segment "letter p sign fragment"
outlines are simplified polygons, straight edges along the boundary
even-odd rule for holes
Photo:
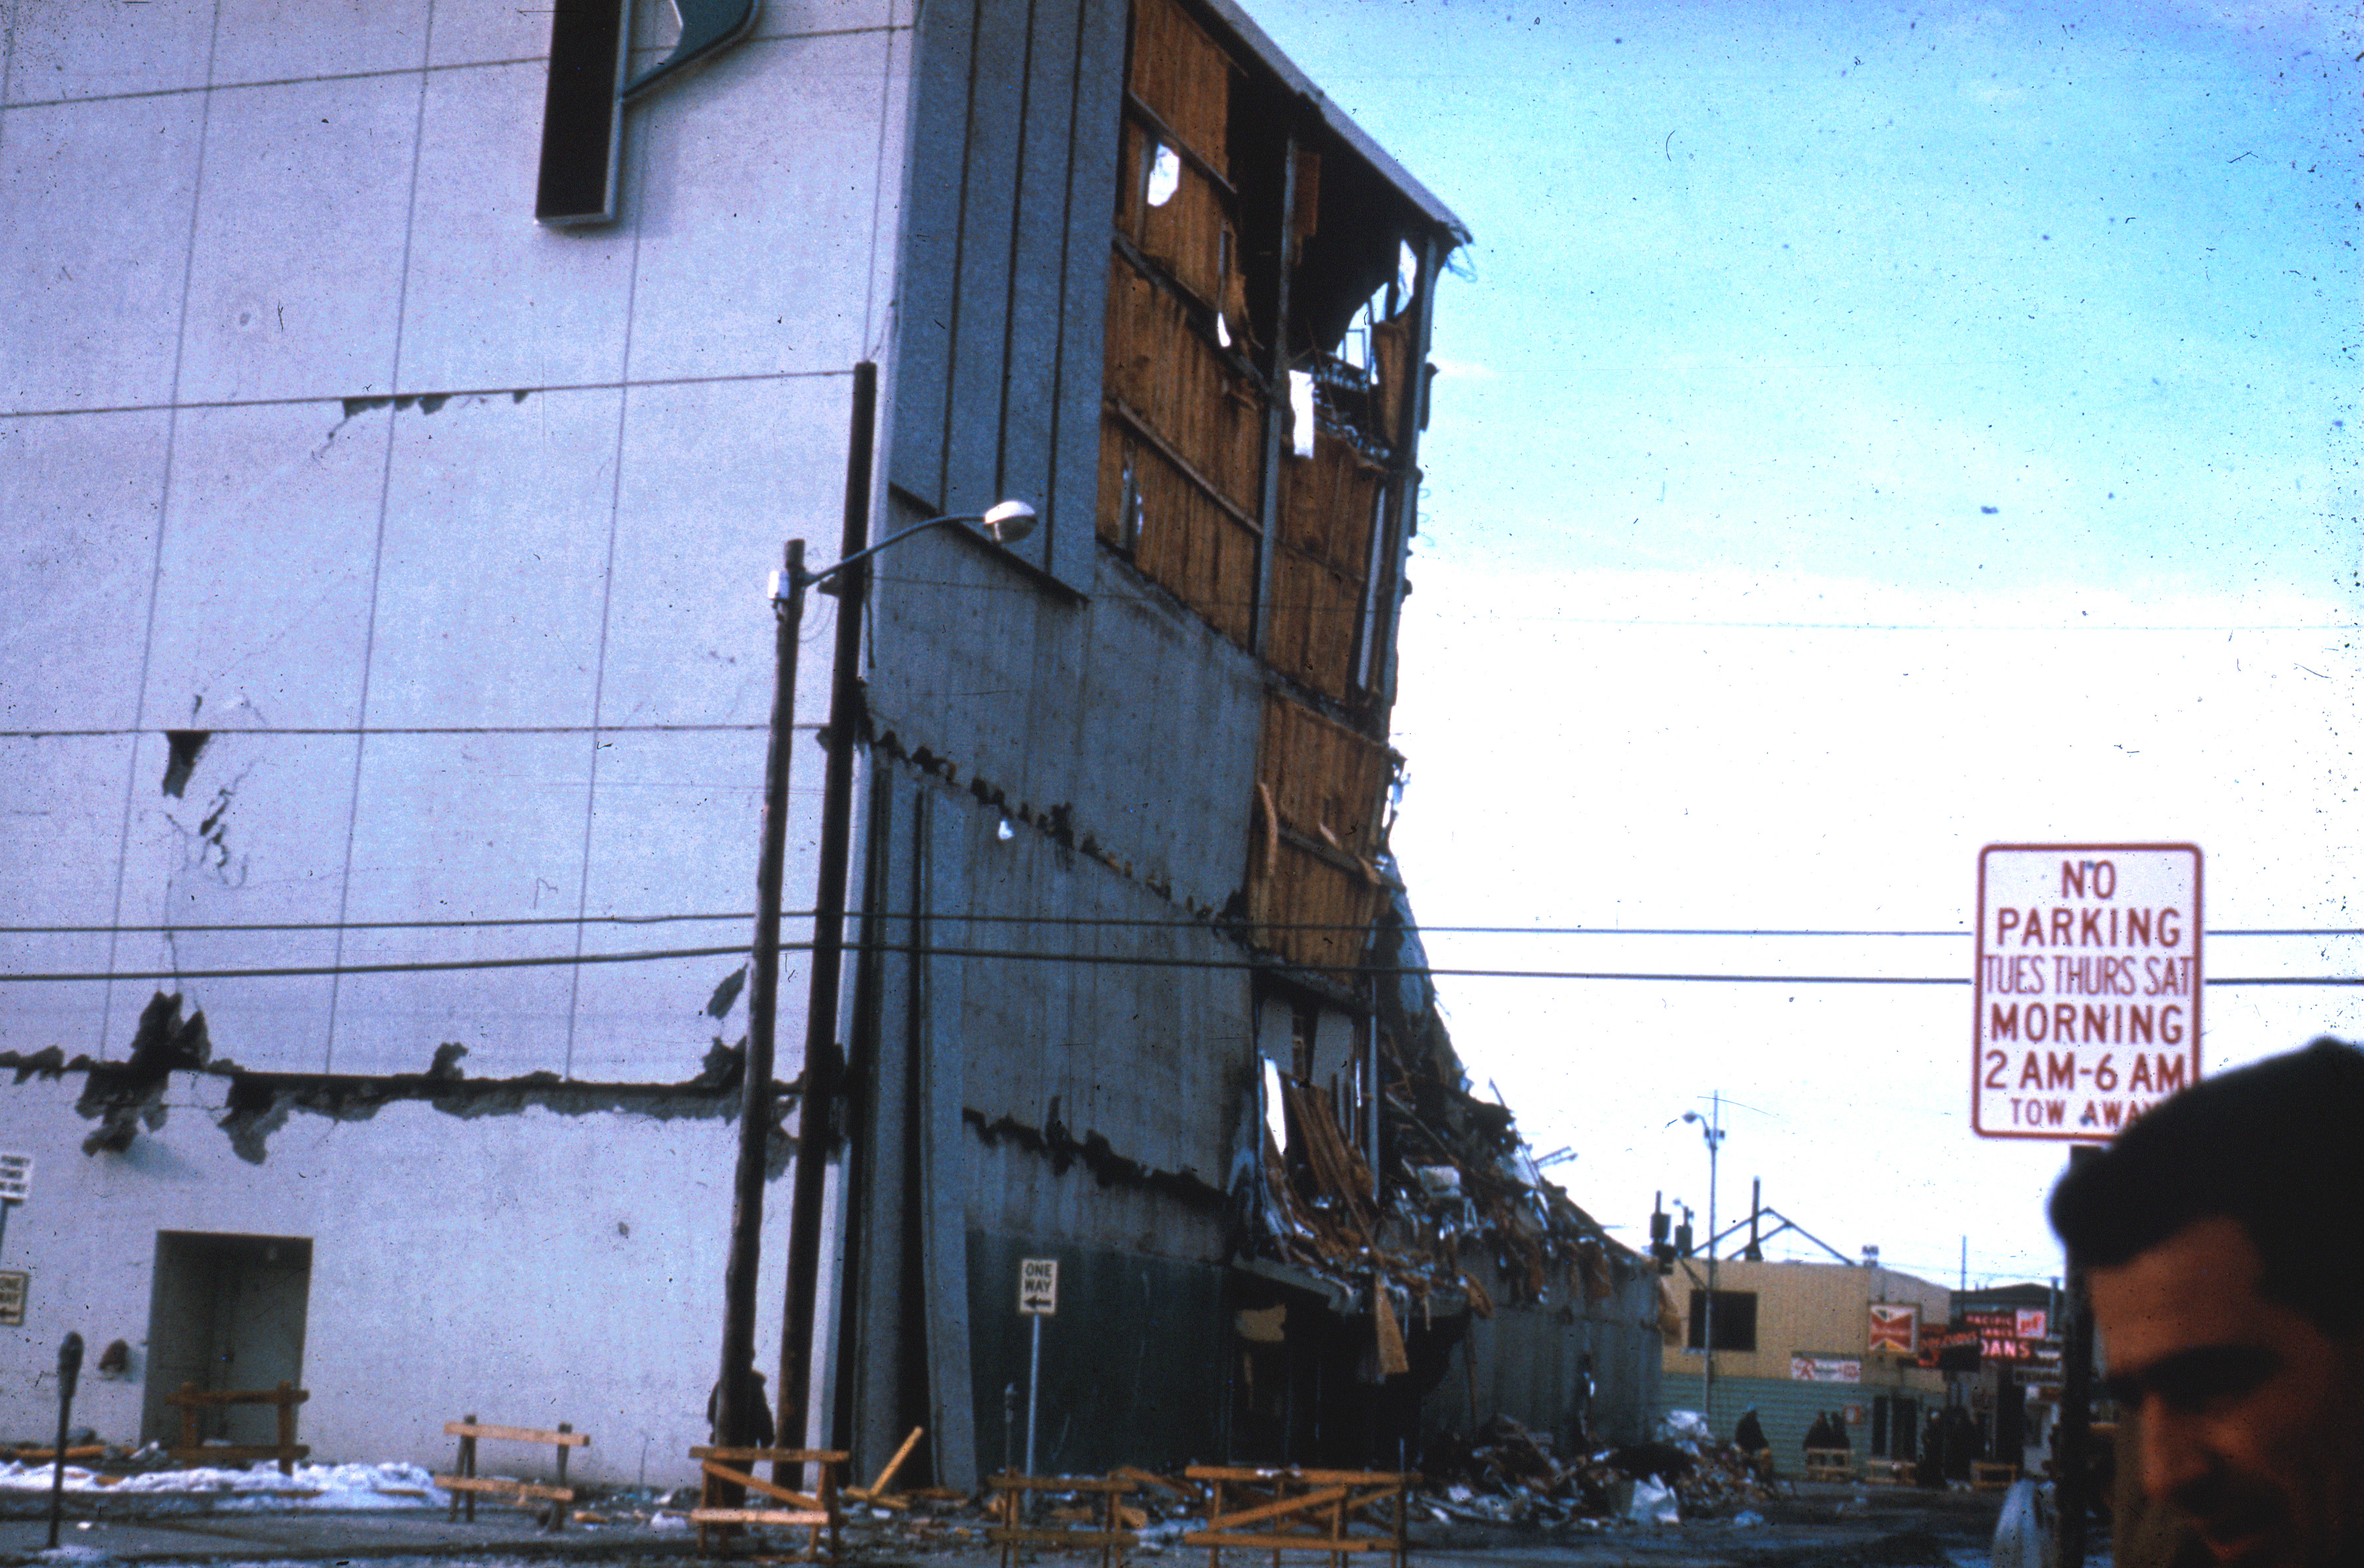
[[[759,0],[674,0],[682,28],[675,48],[665,59],[627,82],[630,0],[555,0],[535,217],[545,225],[583,225],[610,222],[616,215],[623,104],[690,63],[733,44],[753,28]]]

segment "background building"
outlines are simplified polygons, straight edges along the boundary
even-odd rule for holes
[[[1802,1462],[1803,1440],[1817,1413],[1830,1413],[1845,1421],[1850,1448],[1858,1458],[1910,1459],[1927,1416],[1946,1404],[1944,1374],[1918,1364],[1922,1334],[1941,1332],[1948,1318],[1947,1289],[1879,1265],[1724,1260],[1717,1264],[1713,1425],[1728,1440],[1743,1409],[1755,1406],[1779,1466],[1793,1475]],[[1688,1259],[1665,1281],[1671,1305],[1662,1365],[1662,1399],[1668,1407],[1703,1408],[1707,1296],[1704,1262]]]
[[[774,0],[742,36],[600,117],[674,47],[645,6],[619,63],[597,11],[159,0],[17,9],[0,76],[0,775],[17,872],[0,890],[0,1144],[37,1160],[0,1265],[29,1272],[25,1323],[0,1330],[0,1424],[38,1429],[62,1333],[133,1351],[77,1408],[107,1436],[160,1432],[162,1395],[183,1381],[308,1386],[302,1436],[321,1454],[430,1457],[453,1415],[591,1431],[588,1479],[678,1476],[712,1385],[744,1013],[739,995],[774,670],[763,580],[794,534],[820,560],[924,517],[1026,497],[1043,526],[1013,549],[945,528],[878,558],[843,730],[860,777],[846,840],[820,810],[820,748],[797,746],[786,902],[809,910],[824,850],[851,857],[857,938],[816,1060],[840,1064],[818,1425],[871,1463],[917,1423],[940,1481],[1003,1463],[1000,1391],[1018,1375],[1017,1260],[1059,1257],[1064,1297],[1044,1367],[1047,1466],[1242,1457],[1390,1459],[1480,1404],[1421,1405],[1451,1369],[1513,1390],[1540,1425],[1638,1425],[1651,1406],[1648,1278],[1522,1159],[1509,1116],[1469,1096],[1423,982],[1405,990],[1386,955],[1418,951],[1385,850],[1395,623],[1416,503],[1433,295],[1460,226],[1229,6],[1165,0]],[[795,697],[806,732],[831,710],[831,602],[818,601]],[[782,1077],[794,1071],[813,962],[792,950],[781,989]],[[1290,1207],[1367,1184],[1359,1237],[1317,1234]],[[760,1300],[779,1302],[787,1182],[774,1180]]]

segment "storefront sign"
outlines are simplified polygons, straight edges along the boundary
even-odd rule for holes
[[[1791,1362],[1792,1381],[1824,1383],[1859,1384],[1861,1380],[1861,1362],[1859,1358],[1794,1353]]]
[[[1867,1351],[1909,1356],[1916,1352],[1920,1308],[1914,1304],[1871,1303]]]
[[[2200,1075],[2202,854],[2193,845],[1990,845],[1980,852],[1974,1006],[1973,1126],[1979,1136],[2098,1142]]]

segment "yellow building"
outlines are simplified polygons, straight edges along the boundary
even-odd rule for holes
[[[1915,1363],[1924,1329],[1943,1329],[1949,1319],[1950,1292],[1942,1286],[1879,1265],[1721,1260],[1711,1315],[1705,1260],[1689,1257],[1662,1280],[1664,1336],[1662,1400],[1666,1407],[1705,1411],[1717,1435],[1729,1440],[1743,1412],[1754,1407],[1780,1468],[1794,1474],[1802,1463],[1803,1440],[1817,1413],[1829,1413],[1845,1422],[1849,1445],[1859,1458],[1911,1459],[1922,1424],[1944,1402],[1944,1376]],[[1711,1316],[1715,1350],[1708,1351]]]

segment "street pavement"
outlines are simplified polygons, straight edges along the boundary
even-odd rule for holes
[[[326,1568],[371,1559],[416,1558],[453,1564],[495,1566],[575,1558],[604,1564],[676,1563],[696,1552],[694,1537],[675,1515],[607,1524],[574,1523],[558,1535],[541,1532],[530,1514],[496,1510],[474,1522],[450,1520],[441,1510],[123,1512],[71,1499],[59,1550],[46,1552],[47,1515],[13,1499],[0,1523],[0,1568],[71,1568],[77,1563],[318,1563]],[[2000,1503],[1995,1496],[1802,1484],[1795,1495],[1759,1506],[1758,1522],[1698,1518],[1678,1526],[1523,1527],[1462,1524],[1415,1527],[1412,1556],[1421,1568],[1985,1568]],[[916,1532],[900,1522],[859,1521],[846,1533],[847,1557],[861,1568],[998,1568],[999,1555],[970,1518]],[[1132,1554],[1136,1568],[1166,1562],[1196,1568],[1195,1550],[1151,1542]],[[1045,1554],[1026,1560],[1048,1568],[1098,1568],[1093,1554]],[[1292,1568],[1328,1568],[1318,1556],[1293,1558]],[[1263,1568],[1268,1558],[1253,1553],[1230,1568]],[[2088,1558],[2091,1568],[2107,1568],[2106,1555]]]

